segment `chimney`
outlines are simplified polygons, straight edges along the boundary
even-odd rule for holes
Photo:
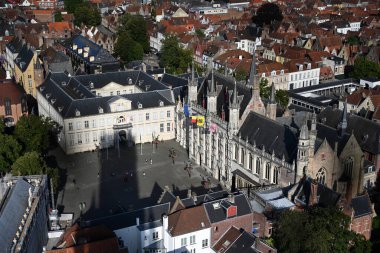
[[[163,217],[163,226],[164,230],[168,230],[168,217],[169,216],[165,215]]]
[[[142,69],[144,73],[145,71],[145,74],[147,70],[146,65],[145,63],[142,63]]]
[[[139,217],[136,217],[136,225],[139,226],[140,225],[140,221]]]
[[[190,198],[192,197],[191,190],[192,189],[188,189],[187,197]]]
[[[313,180],[311,184],[311,188],[309,202],[309,206],[313,206],[313,205],[317,204],[318,201],[317,198],[318,182],[317,184],[316,180]]]
[[[234,203],[235,201],[235,196],[232,194],[231,193],[228,197],[228,201],[231,203]]]

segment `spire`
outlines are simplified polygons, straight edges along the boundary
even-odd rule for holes
[[[272,82],[271,93],[270,101],[273,105],[274,104],[276,103],[276,97],[275,99],[276,91],[275,87],[274,82]]]
[[[237,84],[236,79],[234,85],[233,97],[232,102],[233,104],[237,104],[238,100],[237,95]]]
[[[194,61],[192,61],[191,76],[191,80],[190,85],[197,85],[196,81],[195,80],[195,72],[194,65]]]
[[[347,99],[346,97],[344,104],[343,112],[342,117],[341,124],[340,122],[341,128],[341,136],[343,136],[347,128]]]
[[[211,69],[211,85],[209,89],[210,95],[213,95],[211,94],[216,93],[216,90],[214,78],[214,69]]]
[[[256,54],[254,50],[253,55],[253,57],[250,69],[249,83],[253,88],[254,86],[254,84],[256,72]]]

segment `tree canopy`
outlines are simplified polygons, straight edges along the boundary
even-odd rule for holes
[[[284,90],[282,90],[280,89],[276,91],[275,97],[276,101],[280,107],[281,107],[285,109],[288,105],[289,101],[289,97],[287,92]]]
[[[374,62],[368,60],[364,57],[360,57],[355,60],[354,64],[354,68],[352,72],[349,75],[354,78],[360,78],[369,77],[380,78],[380,65]]]
[[[30,175],[35,175],[46,174],[51,178],[53,179],[53,183],[54,189],[57,189],[58,183],[59,174],[57,168],[49,168],[39,153],[38,153],[34,151],[30,152],[27,152],[22,156],[17,159],[12,166],[12,174],[17,176]]]
[[[267,99],[270,97],[271,90],[271,88],[268,84],[268,80],[265,78],[261,78],[260,81],[260,96],[264,98],[268,98]]]
[[[50,145],[50,135],[53,125],[50,119],[39,116],[33,115],[27,116],[22,116],[17,123],[15,128],[14,135],[19,142],[22,146],[25,152],[35,151],[40,153],[46,150]]]
[[[288,253],[310,253],[308,252],[319,253],[331,252],[338,253],[348,253],[353,252],[370,253],[371,249],[371,244],[363,236],[348,230],[350,218],[335,207],[327,208],[314,207],[306,211],[287,211],[282,214],[273,235],[276,246],[279,252]]]
[[[165,38],[162,43],[160,54],[160,65],[166,68],[169,73],[180,74],[186,72],[187,68],[192,62],[192,54],[191,50],[183,49],[179,44],[178,38],[174,36],[170,35]]]
[[[0,134],[0,174],[2,173],[6,173],[10,172],[12,164],[15,162],[20,155],[22,150],[21,146],[13,136],[1,133]]]
[[[54,16],[54,20],[55,22],[59,22],[63,21],[63,17],[61,13],[61,11],[56,11],[58,12],[55,12]]]
[[[248,75],[246,71],[243,69],[239,69],[235,71],[235,79],[238,81],[242,81],[247,79],[247,75]]]
[[[67,12],[75,14],[74,15],[74,24],[78,26],[80,26],[82,23],[89,26],[96,26],[100,24],[101,22],[101,16],[99,11],[97,7],[89,2],[84,0],[64,0],[64,5]]]
[[[265,3],[259,7],[255,16],[252,17],[252,22],[261,27],[264,25],[268,25],[275,21],[275,20],[280,21],[283,19],[283,16],[279,6],[273,3]]]
[[[120,57],[121,61],[128,62],[136,60],[142,60],[144,53],[149,53],[149,42],[147,32],[147,27],[146,22],[143,16],[139,15],[131,15],[127,13],[120,18],[118,32],[118,39],[115,45],[115,54]]]

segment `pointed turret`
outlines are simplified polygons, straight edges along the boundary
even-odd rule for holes
[[[189,104],[194,103],[196,104],[197,102],[197,80],[195,79],[194,60],[192,63],[192,67],[191,80],[188,81],[188,100]]]
[[[271,93],[270,100],[267,105],[266,112],[266,116],[271,119],[274,120],[276,120],[277,108],[276,97],[275,99],[276,91],[275,86],[273,82],[272,81]]]
[[[276,90],[275,87],[274,82],[272,82],[271,93],[270,102],[272,103],[276,103],[276,97],[275,99],[276,94]]]
[[[339,125],[340,131],[340,137],[344,136],[345,132],[346,134],[347,124],[347,98],[346,98],[344,103],[343,114],[342,112],[342,117],[341,121]]]
[[[240,109],[240,105],[242,100],[243,99],[239,98],[237,90],[237,82],[235,81],[234,85],[234,89],[231,95],[231,90],[230,93],[229,117],[230,116],[229,118],[230,126],[233,131],[237,131],[239,127]]]
[[[211,69],[211,83],[208,88],[207,95],[207,111],[210,113],[216,113],[217,111],[216,101],[217,99],[217,93],[216,86],[214,78],[214,71],[215,70]]]

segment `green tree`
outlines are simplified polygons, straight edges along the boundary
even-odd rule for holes
[[[239,69],[235,71],[235,79],[238,81],[243,81],[247,79],[247,72],[243,69]]]
[[[354,68],[353,72],[350,73],[350,77],[357,78],[357,79],[361,78],[368,77],[380,78],[380,65],[374,62],[368,60],[364,57],[360,57],[355,60],[354,64]]]
[[[50,135],[53,125],[52,121],[48,118],[43,117],[34,115],[27,116],[22,116],[17,123],[15,128],[14,135],[19,142],[22,146],[25,152],[36,151],[40,153],[46,150],[50,145]]]
[[[267,100],[270,96],[271,91],[271,87],[268,84],[268,80],[265,78],[261,78],[260,81],[260,96],[264,98],[267,98]]]
[[[4,133],[5,128],[5,124],[4,119],[3,117],[0,117],[0,133]]]
[[[187,71],[187,67],[191,64],[192,60],[192,52],[189,50],[181,48],[177,37],[170,35],[163,40],[161,49],[160,54],[160,65],[166,68],[169,73],[179,74],[183,73]]]
[[[96,26],[100,24],[101,22],[101,16],[99,10],[94,6],[87,2],[85,2],[75,7],[74,14],[74,24],[78,26],[82,24],[90,26]]]
[[[261,27],[264,25],[269,25],[274,21],[282,21],[283,17],[282,13],[278,5],[277,5],[273,3],[265,3],[259,7],[257,11],[256,16],[253,16],[252,19],[253,23],[254,23]]]
[[[196,29],[195,32],[195,33],[197,36],[197,37],[202,39],[206,37],[205,36],[204,32],[200,29]]]
[[[53,178],[53,183],[54,189],[57,189],[59,176],[58,169],[56,168],[49,168],[46,164],[42,157],[37,153],[37,152],[33,151],[31,152],[27,152],[22,156],[17,159],[12,166],[12,174],[16,176],[31,175],[36,175],[45,174],[49,176],[49,178]]]
[[[287,211],[282,214],[273,235],[278,252],[289,253],[323,253],[327,252],[342,253],[356,252],[369,253],[371,249],[370,242],[364,239],[363,236],[348,230],[350,218],[335,207],[325,208],[313,207],[308,210],[303,212],[297,211]]]
[[[285,109],[287,106],[289,102],[289,98],[288,93],[284,90],[283,90],[279,89],[281,90],[277,90],[275,96],[276,101],[281,107]]]
[[[6,173],[10,172],[12,164],[15,162],[20,155],[22,150],[21,146],[13,136],[1,133],[0,134],[0,174],[2,173]]]
[[[348,44],[351,45],[359,45],[360,41],[359,37],[357,36],[350,36],[347,40]]]
[[[62,22],[63,20],[63,19],[62,15],[60,11],[56,11],[58,12],[55,12],[54,17],[54,21],[57,22]]]
[[[115,54],[119,56],[122,61],[127,62],[133,61],[136,60],[142,60],[144,52],[142,46],[131,38],[130,37],[126,32],[119,36],[114,48]]]
[[[118,31],[119,36],[120,36],[126,33],[128,36],[141,45],[145,53],[149,53],[149,40],[147,30],[147,25],[145,20],[143,16],[139,15],[130,15],[128,12],[121,17],[119,26]]]

